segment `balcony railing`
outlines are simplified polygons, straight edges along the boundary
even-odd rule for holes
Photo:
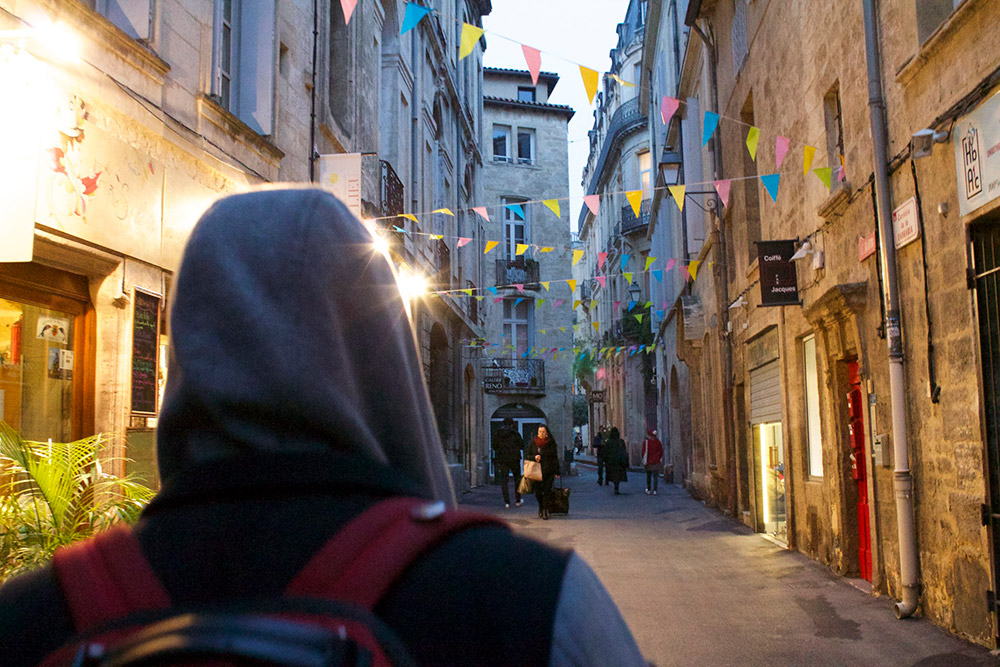
[[[483,389],[485,393],[500,394],[522,394],[545,395],[545,362],[541,359],[509,359],[493,358],[483,360],[481,366],[483,381]]]
[[[651,203],[651,199],[643,199],[641,203],[639,217],[635,216],[632,206],[630,204],[623,207],[621,213],[621,234],[628,234],[639,231],[645,231],[648,227],[650,219]]]
[[[539,279],[539,263],[534,260],[526,259],[522,256],[511,259],[496,259],[496,286],[510,286],[520,284],[526,289],[540,290]]]
[[[432,246],[438,268],[438,272],[432,281],[435,289],[448,290],[451,286],[451,268],[450,249],[443,239],[432,240],[433,246]]]
[[[403,185],[390,163],[384,160],[380,160],[380,196],[381,217],[398,216],[404,212],[404,190]]]

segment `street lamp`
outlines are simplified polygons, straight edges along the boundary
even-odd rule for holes
[[[633,282],[629,287],[628,292],[630,299],[630,305],[629,310],[631,310],[633,305],[637,304],[641,295],[641,290],[637,283]]]

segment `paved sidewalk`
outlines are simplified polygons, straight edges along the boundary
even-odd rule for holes
[[[618,604],[647,659],[659,665],[886,665],[955,666],[1000,664],[1000,659],[985,649],[955,637],[923,619],[896,620],[892,598],[871,596],[800,553],[785,550],[693,499],[680,486],[660,484],[659,496],[644,495],[645,474],[631,471],[619,497],[610,488],[597,486],[595,469],[583,465],[578,476],[563,478],[572,491],[570,515],[538,520],[535,498],[529,496],[522,507],[504,510],[498,486],[480,487],[460,497],[461,504],[489,511],[509,521],[515,530],[556,546],[575,549],[593,567]]]

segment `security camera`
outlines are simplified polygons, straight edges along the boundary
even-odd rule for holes
[[[912,135],[910,145],[912,158],[916,159],[931,156],[934,143],[943,143],[947,141],[949,137],[949,132],[934,131],[930,128],[917,131]]]

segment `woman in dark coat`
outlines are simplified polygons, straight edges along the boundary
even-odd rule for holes
[[[619,495],[619,483],[627,482],[628,454],[624,441],[620,438],[620,433],[617,427],[612,427],[609,432],[608,439],[604,446],[606,461],[606,480],[614,484],[614,493]]]
[[[553,481],[559,470],[559,463],[556,443],[545,425],[541,425],[526,452],[526,459],[533,459],[541,463],[543,478],[541,482],[534,482],[533,486],[538,504],[539,510],[539,517],[547,520],[549,516],[549,505]]]

